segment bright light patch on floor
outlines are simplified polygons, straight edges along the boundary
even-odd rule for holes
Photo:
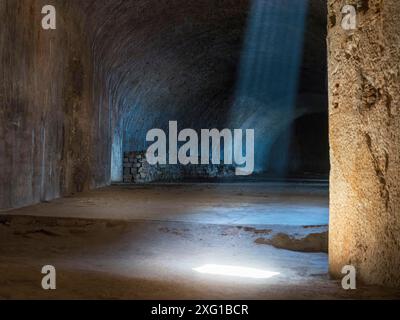
[[[274,276],[281,274],[279,272],[274,272],[258,269],[242,267],[222,265],[208,264],[194,269],[192,270],[196,271],[200,273],[216,275],[231,276],[247,278],[262,279],[270,278]]]

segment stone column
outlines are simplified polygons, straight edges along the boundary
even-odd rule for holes
[[[341,277],[342,266],[351,264],[356,267],[358,279],[367,284],[377,284],[396,287],[400,287],[400,81],[400,0],[329,0],[328,34],[329,76],[330,104],[329,108],[331,159],[330,229],[329,254],[331,276]],[[357,13],[357,24],[354,30],[344,30],[341,24],[344,15],[340,12],[344,5],[353,5]]]

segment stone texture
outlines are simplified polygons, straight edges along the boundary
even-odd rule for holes
[[[124,172],[123,183],[146,183],[160,181],[168,182],[181,181],[187,179],[199,179],[222,178],[231,177],[235,176],[235,167],[231,165],[180,165],[150,165],[146,160],[145,151],[124,152]]]
[[[57,7],[58,21],[57,30],[46,31],[41,28],[41,8],[49,1],[35,0],[1,0],[0,5],[0,17],[1,21],[0,36],[0,75],[1,79],[0,92],[0,208],[8,208],[22,206],[41,201],[49,200],[60,196],[107,184],[109,179],[109,164],[105,161],[110,153],[106,144],[99,145],[99,141],[106,141],[105,136],[109,136],[108,126],[98,122],[101,117],[107,124],[109,115],[91,103],[92,91],[92,67],[90,49],[84,31],[82,11],[78,6],[79,2],[56,0],[51,3]]]
[[[255,240],[255,243],[260,244],[272,245],[276,248],[294,251],[307,252],[328,252],[328,232],[322,232],[318,233],[310,233],[303,237],[299,237],[291,235],[284,233],[278,233],[270,238],[259,238]]]
[[[338,0],[329,0],[329,32],[328,41],[329,59],[330,131],[331,159],[330,248],[330,270],[333,276],[340,277],[342,266],[349,264],[356,266],[359,279],[369,284],[379,284],[391,286],[400,286],[400,116],[400,2],[395,0],[344,1]],[[358,25],[355,31],[344,31],[340,24],[342,18],[341,9],[344,4],[353,4],[357,9]]]

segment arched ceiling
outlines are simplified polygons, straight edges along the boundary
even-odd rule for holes
[[[145,148],[144,140],[147,130],[157,127],[166,129],[169,120],[178,120],[180,128],[187,127],[195,128],[224,127],[232,103],[243,44],[251,4],[249,0],[91,0],[82,3],[94,57],[95,77],[95,84],[98,88],[97,103],[102,104],[112,112],[112,125],[123,134],[124,150],[140,150]],[[325,2],[321,0],[311,0],[303,63],[301,74],[300,89],[304,94],[324,94],[326,70],[325,30],[326,26]]]
[[[240,54],[247,15],[248,0],[224,0],[220,1],[208,0],[147,0],[125,1],[94,0],[85,2],[85,10],[88,17],[88,30],[91,30],[95,63],[98,79],[107,87],[110,94],[108,101],[112,104],[117,125],[124,129],[125,139],[130,145],[140,149],[146,132],[151,128],[168,126],[168,120],[178,120],[181,125],[197,128],[201,125],[221,126],[224,118],[219,116],[227,111],[234,86],[235,74]]]

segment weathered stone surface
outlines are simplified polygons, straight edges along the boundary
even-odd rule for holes
[[[123,181],[126,183],[146,183],[158,181],[168,181],[170,182],[196,178],[198,179],[221,178],[231,177],[235,176],[235,167],[232,165],[156,165],[150,165],[146,160],[145,151],[135,151],[136,155],[133,162],[124,163],[124,177]],[[132,153],[130,152],[125,154],[125,156]]]
[[[284,249],[293,251],[308,252],[328,252],[328,232],[323,232],[321,233],[311,233],[306,236],[302,238],[298,238],[284,233],[279,233],[270,238],[259,238],[255,240],[255,243],[260,244],[264,244],[271,245],[275,247],[280,249]]]
[[[333,276],[339,277],[343,266],[350,264],[356,266],[359,278],[367,283],[400,286],[400,118],[400,2],[395,0],[344,1],[336,0],[329,0],[329,35],[328,39],[329,61],[330,113],[331,176],[330,231],[330,270]],[[344,4],[353,4],[357,9],[358,26],[355,31],[344,31],[340,25],[342,18],[341,9]]]
[[[41,0],[1,0],[0,5],[0,74],[1,78],[0,93],[0,208],[18,207],[41,201],[49,200],[63,195],[108,184],[109,178],[110,164],[100,159],[107,159],[110,153],[109,144],[103,143],[110,134],[108,130],[108,111],[101,110],[91,102],[92,92],[92,67],[90,46],[83,31],[84,17],[77,1],[54,0],[51,4],[56,6],[59,19],[57,30],[46,31],[41,28],[42,6],[49,3]]]

